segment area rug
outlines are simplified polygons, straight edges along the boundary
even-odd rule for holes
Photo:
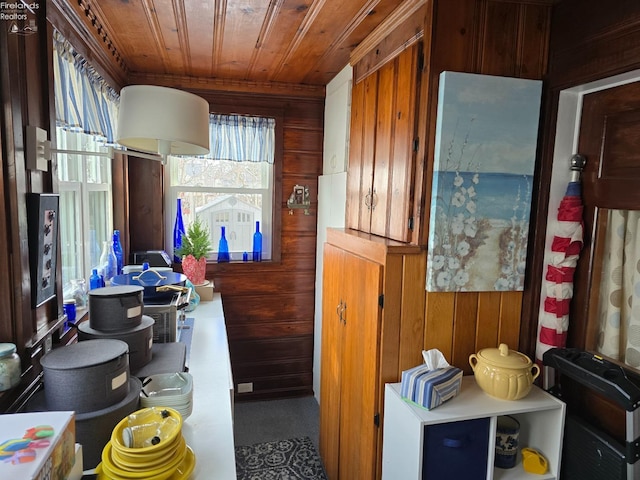
[[[313,443],[309,437],[303,437],[284,440],[260,443],[249,446],[235,446],[236,467],[238,480],[327,480],[321,459]]]

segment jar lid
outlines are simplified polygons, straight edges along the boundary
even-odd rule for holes
[[[0,343],[0,357],[3,357],[13,355],[17,350],[16,345],[12,343]]]
[[[489,348],[483,349],[478,352],[478,356],[485,360],[487,362],[496,366],[510,368],[515,368],[519,369],[528,367],[532,365],[531,360],[526,355],[508,348],[507,344],[501,343],[498,348]]]
[[[63,304],[75,304],[76,302],[76,300],[74,299],[64,299]]]

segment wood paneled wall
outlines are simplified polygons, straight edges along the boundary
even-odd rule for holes
[[[541,79],[546,71],[548,41],[551,13],[551,2],[486,0],[451,0],[436,2],[431,14],[433,18],[430,44],[426,34],[426,79],[423,83],[423,110],[421,130],[427,134],[426,150],[427,166],[421,173],[418,198],[423,198],[423,229],[419,232],[421,244],[427,244],[427,234],[431,169],[434,152],[437,99],[439,74],[444,70],[535,79]],[[522,292],[438,293],[426,292],[424,348],[439,348],[451,363],[471,374],[467,356],[482,348],[494,347],[503,342],[513,349],[519,349]],[[531,356],[533,351],[526,350]]]
[[[312,394],[313,339],[314,325],[316,234],[317,216],[317,185],[322,169],[324,98],[262,97],[250,98],[230,94],[216,95],[210,99],[214,110],[244,107],[258,108],[267,115],[269,110],[279,113],[282,124],[282,150],[276,154],[277,162],[282,162],[276,172],[277,197],[274,205],[281,228],[281,237],[274,239],[274,245],[280,244],[280,258],[270,262],[253,263],[209,264],[207,276],[214,280],[215,288],[222,294],[230,346],[234,383],[253,383],[253,393],[236,394],[238,399],[268,398]],[[312,203],[309,216],[297,209],[290,215],[285,203],[296,184],[308,186]]]

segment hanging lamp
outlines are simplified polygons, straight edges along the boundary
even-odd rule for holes
[[[168,155],[206,155],[209,151],[209,103],[197,95],[177,89],[148,85],[131,85],[121,89],[116,138],[117,143],[132,150],[160,154],[164,159]]]

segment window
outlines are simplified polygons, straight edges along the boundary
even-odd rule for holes
[[[111,161],[107,158],[94,156],[66,155],[57,155],[60,202],[60,236],[63,290],[68,290],[72,279],[89,278],[92,268],[97,268],[104,241],[111,241],[112,222]],[[68,150],[98,151],[100,145],[95,137],[81,132],[71,132],[59,127],[56,130],[58,148]]]
[[[97,268],[104,241],[111,241],[113,228],[111,177],[111,159],[94,155],[56,154],[60,201],[60,244],[63,292],[67,293],[73,279],[89,278],[92,268]],[[56,148],[60,150],[72,150],[86,152],[100,152],[100,147],[113,143],[113,136],[117,114],[118,96],[86,61],[58,32],[53,30],[53,58],[56,125]]]
[[[210,259],[215,261],[222,225],[225,229],[231,260],[241,260],[244,252],[251,253],[256,222],[260,222],[260,230],[263,235],[263,259],[272,259],[272,231],[275,119],[234,115],[211,115],[211,153],[206,157],[169,157],[167,167],[167,231],[167,245],[172,245],[172,230],[175,221],[177,198],[182,199],[183,216],[186,228],[198,216],[209,229],[214,249]]]

